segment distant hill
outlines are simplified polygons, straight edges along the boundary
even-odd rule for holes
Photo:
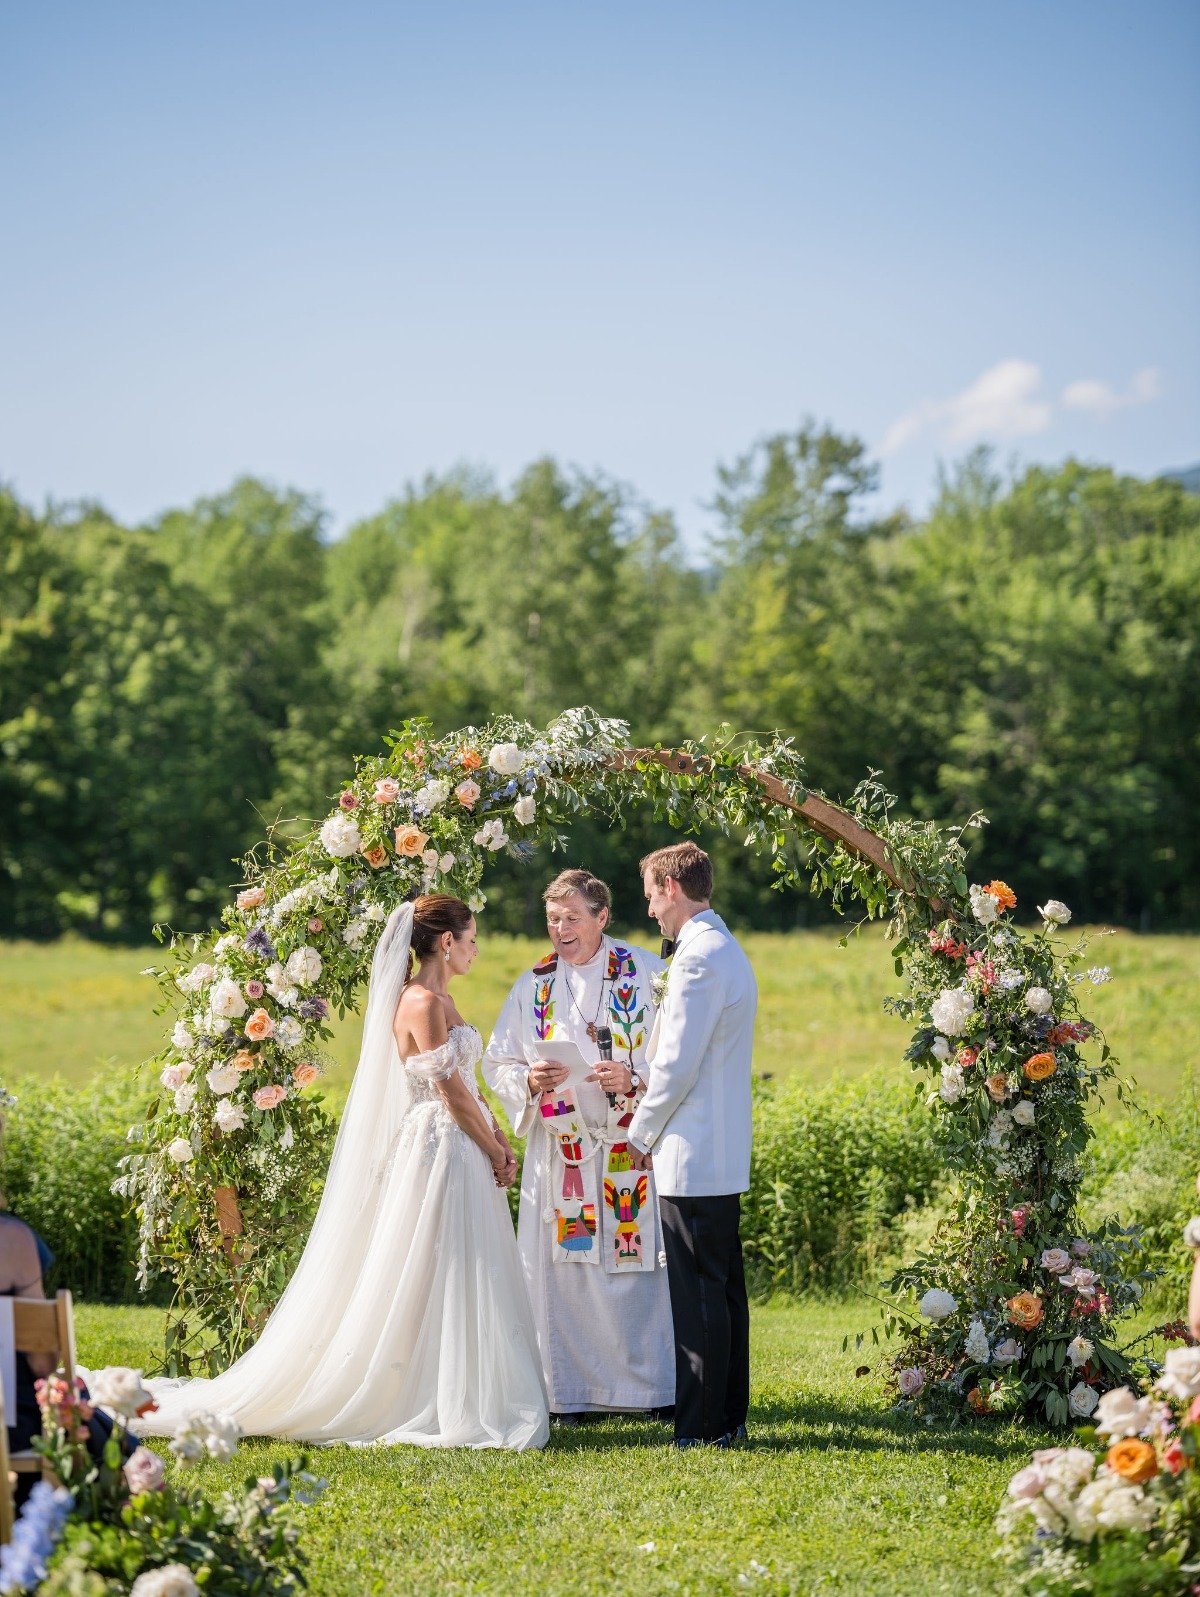
[[[1186,490],[1195,493],[1200,493],[1200,463],[1187,468],[1163,471],[1160,475],[1165,478],[1179,482]]]

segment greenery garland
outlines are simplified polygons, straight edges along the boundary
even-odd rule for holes
[[[1004,884],[968,885],[962,831],[896,817],[894,799],[871,774],[840,810],[808,787],[802,759],[788,738],[717,736],[673,751],[628,748],[628,725],[585,708],[565,712],[543,731],[507,717],[436,740],[427,721],[409,721],[385,740],[386,753],[362,760],[331,814],[307,835],[246,859],[246,883],[214,937],[171,937],[172,961],[154,973],[177,1020],[157,1060],[162,1089],[132,1137],[117,1188],[134,1203],[140,1227],[140,1279],[164,1271],[175,1283],[165,1358],[171,1373],[220,1369],[252,1342],[286,1283],[307,1234],[329,1156],[333,1125],[310,1088],[320,1079],[330,1012],[353,1006],[384,922],[395,905],[418,891],[453,891],[481,911],[486,862],[503,849],[527,858],[539,844],[562,850],[571,820],[585,810],[618,826],[630,805],[646,803],[675,831],[721,830],[771,859],[779,888],[805,887],[889,922],[896,968],[907,988],[891,1007],[915,1025],[908,1060],[937,1083],[930,1097],[948,1167],[959,1179],[959,1209],[933,1250],[893,1279],[886,1329],[905,1335],[892,1369],[903,1404],[994,1412],[1035,1411],[1063,1423],[1127,1373],[1110,1339],[1111,1322],[1139,1293],[1119,1268],[1129,1237],[1113,1224],[1090,1236],[1078,1224],[1079,1160],[1091,1135],[1086,1110],[1115,1071],[1106,1043],[1090,1063],[1082,1050],[1099,1035],[1078,1009],[1080,947],[1064,954],[1048,930],[1070,912],[1047,904],[1046,932],[1026,934],[1006,920],[1015,900]]]

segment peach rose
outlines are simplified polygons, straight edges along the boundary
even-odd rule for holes
[[[1027,1079],[1034,1082],[1040,1082],[1046,1080],[1056,1072],[1057,1066],[1054,1054],[1043,1052],[1032,1056],[1024,1063],[1023,1072]]]
[[[1015,893],[1006,883],[1000,880],[994,880],[987,884],[984,890],[996,900],[1002,910],[1015,907],[1017,900]]]
[[[292,1072],[292,1080],[297,1086],[302,1088],[311,1084],[319,1078],[320,1073],[317,1067],[311,1063],[306,1062],[298,1065]]]
[[[454,790],[455,796],[463,807],[472,809],[480,797],[481,789],[475,781],[467,779],[460,783]]]
[[[992,1101],[998,1104],[1003,1102],[1007,1096],[1009,1090],[1007,1078],[1002,1072],[987,1077],[985,1084],[986,1090]]]
[[[967,1393],[967,1403],[976,1414],[984,1415],[990,1411],[987,1398],[979,1387],[975,1387]]]
[[[1115,1442],[1108,1450],[1105,1461],[1110,1470],[1132,1484],[1140,1484],[1152,1478],[1158,1471],[1155,1449],[1148,1443],[1133,1437],[1128,1437]]]
[[[1007,1301],[1010,1322],[1023,1330],[1032,1330],[1040,1324],[1044,1314],[1044,1305],[1039,1295],[1029,1291],[1022,1291]]]
[[[377,781],[373,796],[374,802],[381,805],[394,803],[398,798],[400,790],[399,784],[395,779],[388,777]]]
[[[252,1101],[255,1107],[262,1111],[269,1111],[278,1106],[287,1096],[287,1089],[280,1085],[268,1085],[259,1089],[254,1093]]]
[[[250,1049],[240,1049],[232,1058],[231,1063],[242,1073],[256,1068],[258,1061],[258,1056]]]
[[[260,906],[266,899],[266,890],[259,885],[239,892],[236,899],[236,904],[239,909],[251,909]]]
[[[481,769],[482,759],[478,752],[464,747],[460,754],[460,760],[464,769],[469,771]]]
[[[373,869],[379,869],[386,863],[388,856],[386,846],[381,843],[363,851],[363,857]]]
[[[420,856],[428,839],[428,834],[423,833],[415,825],[407,824],[395,828],[395,846],[398,854],[405,857],[416,857]]]
[[[274,1023],[269,1013],[264,1008],[257,1008],[250,1016],[245,1025],[245,1033],[252,1041],[261,1041],[271,1038],[274,1033]]]
[[[315,935],[319,934],[324,928],[324,922],[319,916],[313,916],[308,919],[307,923],[307,929],[310,934]]]

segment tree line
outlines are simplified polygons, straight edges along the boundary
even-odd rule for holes
[[[1002,874],[1030,905],[1039,893],[1067,899],[1080,917],[1154,928],[1200,922],[1200,842],[1193,822],[1200,783],[1200,498],[1168,479],[1140,480],[1074,462],[1002,478],[982,451],[947,473],[925,518],[871,513],[877,473],[860,441],[811,425],[764,440],[717,473],[714,537],[699,563],[688,558],[673,519],[615,483],[538,460],[507,490],[467,470],[427,479],[333,540],[317,500],[252,479],[136,527],[123,527],[95,503],[35,510],[0,490],[0,936],[67,932],[143,941],[155,920],[198,929],[226,902],[236,860],[273,825],[285,831],[321,814],[354,762],[406,716],[428,715],[439,734],[507,710],[539,724],[581,702],[629,720],[636,742],[674,741],[718,728],[783,729],[804,753],[813,785],[836,798],[874,768],[909,813],[951,821],[982,809],[992,824],[971,837],[979,875]],[[769,870],[732,840],[715,840],[722,904],[742,923],[782,927],[824,914],[819,902],[769,892]],[[580,824],[571,855],[614,880],[622,913],[640,917],[635,860],[661,836],[637,813],[614,835]],[[489,924],[533,929],[548,861],[499,867]]]

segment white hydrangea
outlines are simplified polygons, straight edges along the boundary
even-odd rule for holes
[[[969,1358],[980,1364],[987,1364],[990,1359],[990,1346],[985,1328],[979,1319],[975,1319],[971,1322],[964,1344],[964,1350]]]
[[[413,810],[415,815],[428,815],[445,804],[451,794],[451,783],[441,779],[431,779],[413,797]]]
[[[229,1415],[197,1411],[188,1415],[177,1428],[170,1445],[171,1451],[182,1460],[188,1462],[195,1461],[206,1452],[215,1459],[226,1461],[236,1452],[238,1441],[242,1433],[239,1424]]]
[[[310,986],[320,979],[323,967],[321,955],[315,948],[306,945],[296,949],[289,957],[285,965],[286,974],[290,982],[298,986]]]
[[[953,1048],[948,1038],[939,1034],[935,1039],[931,1047],[931,1053],[935,1060],[944,1062],[949,1061],[953,1054]]]
[[[503,776],[513,776],[520,772],[524,763],[521,751],[517,744],[509,742],[495,745],[489,752],[488,762],[492,770]]]
[[[362,848],[362,836],[357,822],[351,815],[339,810],[328,817],[320,829],[320,841],[330,855],[336,858],[345,858],[359,853]]]
[[[1063,902],[1056,899],[1049,899],[1045,905],[1039,907],[1039,912],[1047,926],[1062,925],[1069,923],[1072,917],[1072,912]]]
[[[963,987],[943,989],[931,1006],[931,1018],[938,1031],[949,1037],[960,1035],[964,1030],[975,1006],[973,995]]]
[[[922,1316],[935,1322],[943,1321],[955,1313],[958,1307],[956,1299],[948,1292],[935,1288],[929,1288],[920,1301],[919,1311]]]
[[[199,1597],[200,1589],[187,1566],[174,1563],[145,1571],[137,1576],[130,1590],[130,1597]]]
[[[999,917],[1001,912],[998,900],[981,886],[971,885],[969,894],[972,912],[979,923],[985,925],[993,924]]]
[[[532,795],[524,795],[516,801],[513,810],[514,818],[520,825],[531,825],[536,817],[536,801]]]
[[[1032,986],[1026,992],[1024,996],[1025,1007],[1032,1013],[1038,1015],[1045,1015],[1051,1011],[1053,1003],[1052,995],[1046,988],[1039,986]]]
[[[241,987],[231,979],[226,977],[218,981],[213,987],[209,997],[209,1007],[213,1015],[225,1019],[237,1019],[246,1013],[247,1005]]]
[[[176,1113],[182,1115],[190,1113],[196,1099],[196,1086],[189,1084],[184,1084],[175,1090],[173,1097],[173,1105]]]
[[[353,951],[359,951],[369,928],[369,922],[361,918],[356,918],[348,923],[342,934],[343,943]]]
[[[205,1079],[210,1089],[215,1095],[222,1096],[232,1092],[240,1081],[241,1074],[237,1066],[231,1063],[226,1063],[214,1067],[207,1072]]]
[[[220,937],[214,945],[214,954],[219,956],[224,954],[236,946],[241,940],[237,933],[227,932]]]
[[[965,1090],[965,1081],[962,1069],[955,1064],[947,1064],[942,1066],[940,1083],[938,1089],[941,1099],[948,1104],[954,1104],[962,1098]]]
[[[245,1108],[228,1097],[224,1097],[219,1100],[213,1116],[214,1123],[223,1134],[229,1134],[244,1127],[246,1120]]]
[[[276,1025],[274,1036],[277,1043],[286,1050],[291,1050],[299,1046],[304,1041],[304,1029],[299,1020],[292,1016],[288,1015],[279,1020]]]
[[[1001,968],[996,977],[1001,990],[1010,991],[1021,985],[1024,979],[1023,971],[1015,967],[1006,966]]]
[[[167,1154],[175,1163],[181,1166],[190,1162],[194,1156],[190,1141],[182,1136],[173,1140],[167,1147]]]

